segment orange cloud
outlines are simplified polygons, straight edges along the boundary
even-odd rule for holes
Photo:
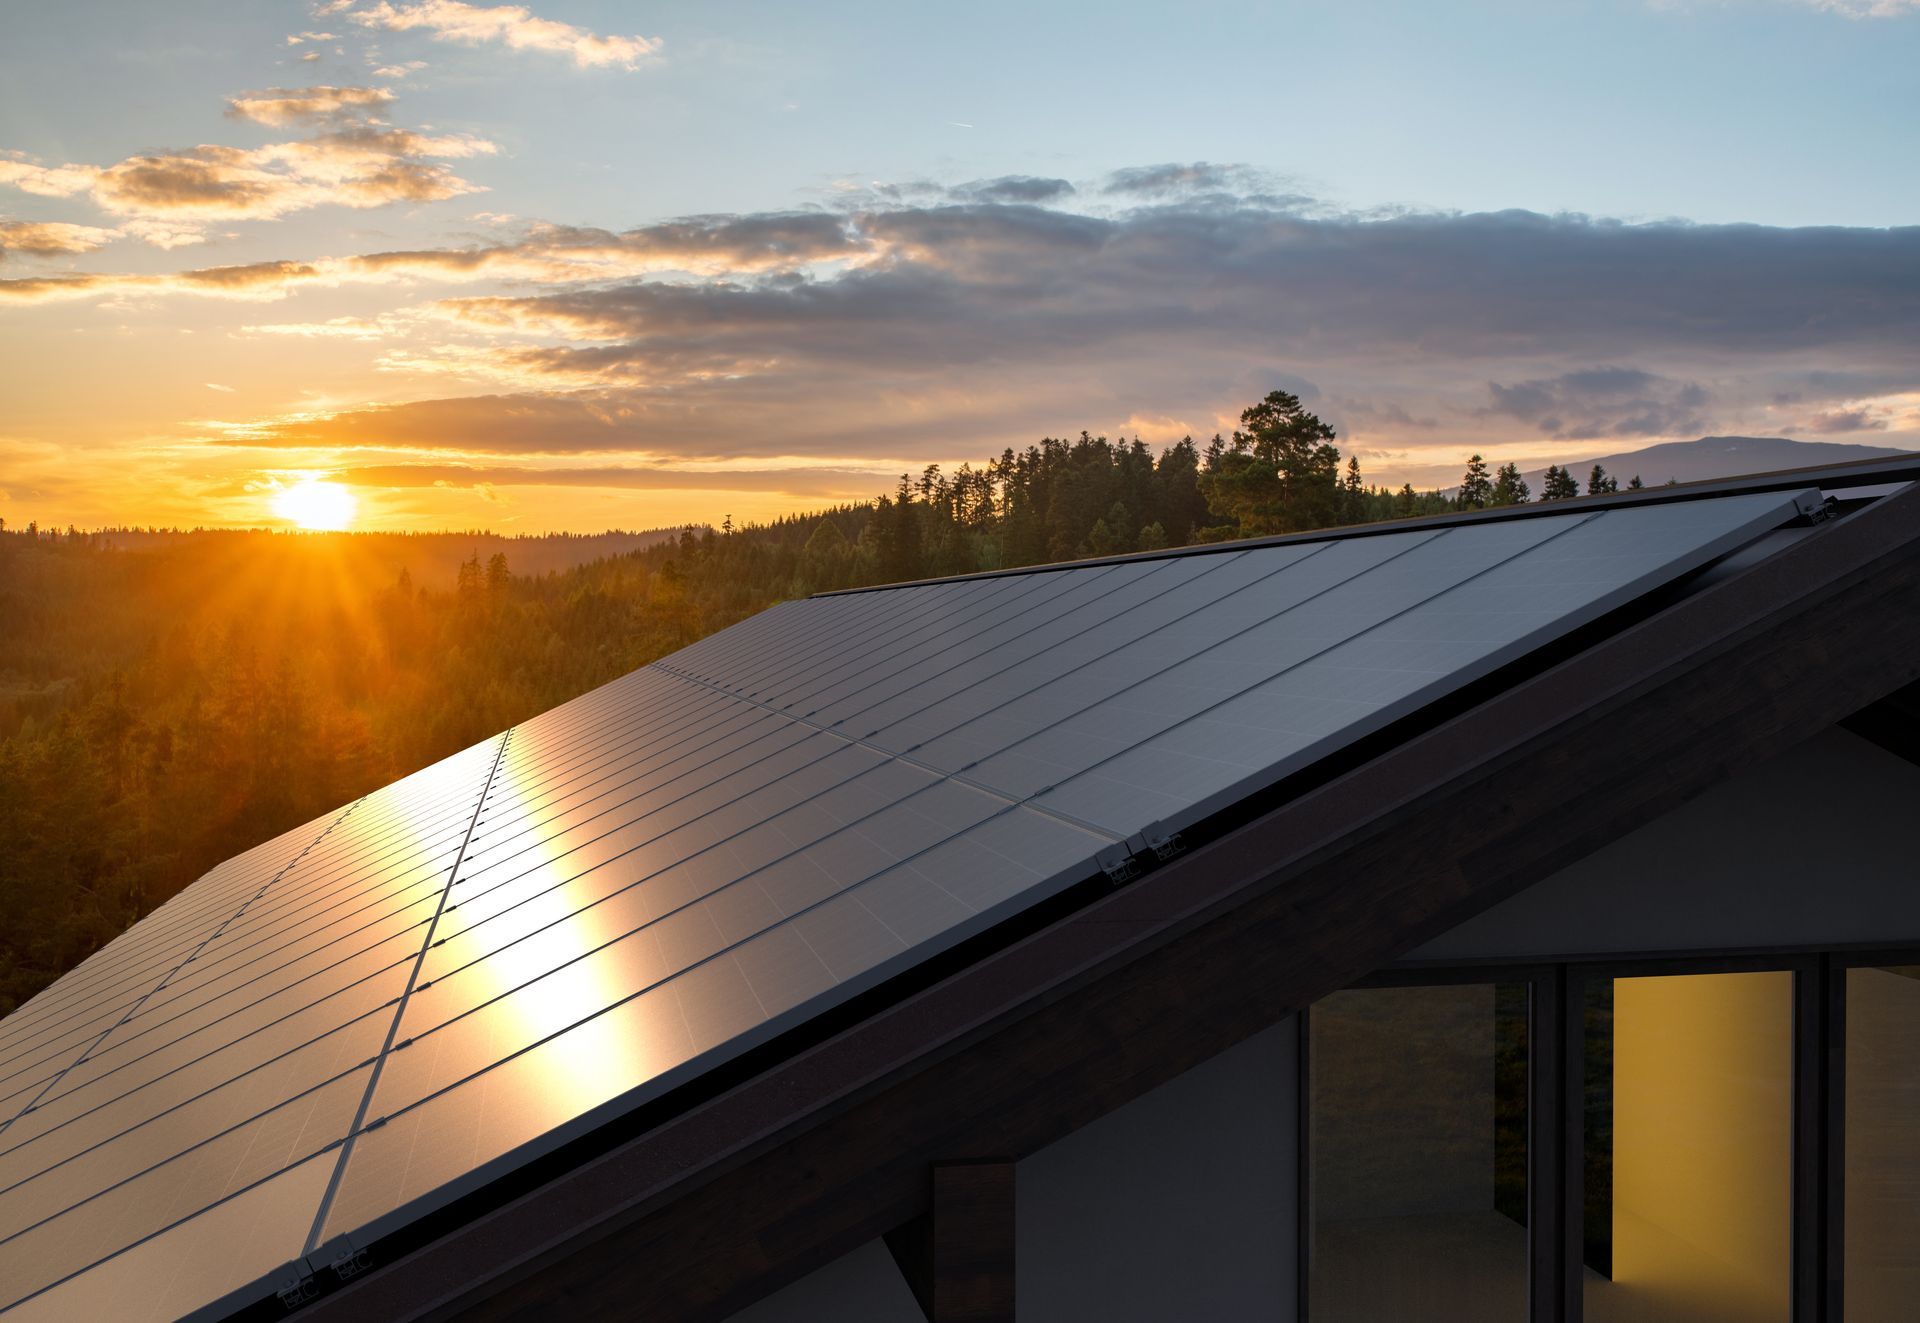
[[[229,114],[234,117],[272,126],[376,111],[392,101],[394,94],[389,89],[322,85],[295,89],[275,88],[242,94],[228,99]]]
[[[282,297],[294,285],[325,281],[325,273],[312,264],[284,261],[208,268],[168,274],[79,274],[0,280],[0,301],[45,302],[122,294],[180,292],[227,299],[270,300]]]
[[[656,38],[601,36],[563,22],[536,17],[521,5],[477,6],[454,0],[423,0],[398,6],[382,0],[370,9],[347,13],[347,17],[364,27],[391,31],[424,30],[438,40],[474,45],[498,41],[513,49],[538,51],[569,56],[579,68],[615,66],[633,70],[641,59],[657,54],[662,43]]]
[[[43,257],[78,254],[95,250],[116,237],[115,231],[80,225],[55,222],[0,221],[0,261],[10,254]]]

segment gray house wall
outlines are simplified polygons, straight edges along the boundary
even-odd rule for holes
[[[1777,759],[1746,771],[1408,955],[1426,961],[1751,947],[1920,943],[1920,769],[1838,728]],[[1017,1176],[1018,1306],[1022,1322],[1268,1319],[1288,1323],[1295,1319],[1297,1024],[1290,1019],[1020,1162]],[[882,1242],[875,1241],[736,1315],[733,1323],[919,1323],[920,1313]]]
[[[1749,769],[1412,952],[1406,959],[1456,961],[1477,958],[1783,946],[1920,943],[1920,768],[1836,727],[1771,762]]]

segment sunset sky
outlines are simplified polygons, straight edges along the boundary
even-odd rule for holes
[[[51,524],[283,524],[317,476],[353,494],[352,527],[586,531],[753,518],[875,494],[896,474],[1085,429],[1163,442],[1230,428],[1238,409],[1278,386],[1301,394],[1375,480],[1449,486],[1468,450],[1529,465],[1721,432],[1920,446],[1920,0],[1259,4],[678,4],[331,0],[11,4],[0,48],[0,517]]]

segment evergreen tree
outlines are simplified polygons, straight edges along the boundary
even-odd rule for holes
[[[1544,476],[1541,501],[1553,501],[1576,498],[1579,494],[1579,485],[1569,469],[1562,466],[1554,465],[1549,467]]]
[[[1214,513],[1231,518],[1241,536],[1278,533],[1333,526],[1341,518],[1340,453],[1333,444],[1335,429],[1304,408],[1296,396],[1276,390],[1259,403],[1244,411],[1230,446],[1211,457],[1199,485]]]
[[[1594,464],[1588,482],[1588,491],[1590,495],[1612,494],[1618,492],[1618,481],[1606,473],[1600,464]]]
[[[1628,483],[1628,490],[1643,490],[1645,485],[1639,475],[1635,474]]]
[[[1509,462],[1499,469],[1490,494],[1490,504],[1499,507],[1525,503],[1531,499],[1531,493],[1528,485],[1521,476],[1516,463]]]
[[[1458,494],[1458,506],[1463,509],[1484,509],[1492,499],[1493,488],[1484,459],[1478,453],[1471,455]]]
[[[504,552],[496,552],[488,561],[486,573],[486,583],[489,594],[496,597],[504,593],[512,577],[510,572],[507,558]]]

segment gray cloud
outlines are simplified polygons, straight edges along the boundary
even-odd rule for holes
[[[439,372],[495,392],[263,424],[238,439],[255,444],[406,445],[510,454],[629,450],[679,456],[974,454],[1049,432],[1162,426],[1208,434],[1277,381],[1310,380],[1371,454],[1414,445],[1778,432],[1808,412],[1868,409],[1876,398],[1920,390],[1920,230],[1635,224],[1536,213],[1339,215],[1252,195],[1175,196],[1105,216],[983,195],[1008,181],[986,180],[981,194],[831,211],[699,217],[622,232],[546,225],[506,244],[322,259],[260,280],[437,279],[488,283],[493,292],[433,303],[384,362],[394,372]],[[1194,166],[1125,172],[1137,193],[1221,182]],[[85,293],[75,285],[44,281],[17,297]]]
[[[1027,176],[1005,176],[993,179],[976,181],[958,186],[952,190],[954,196],[961,199],[993,203],[1039,204],[1056,201],[1075,194],[1076,190],[1073,184],[1064,179]]]
[[[1489,381],[1492,404],[1489,411],[1525,421],[1555,439],[1669,436],[1708,430],[1703,411],[1709,400],[1706,391],[1696,383],[1672,381],[1637,368],[1596,367],[1508,385]]]
[[[1112,173],[1102,191],[1108,194],[1144,195],[1163,195],[1181,192],[1223,192],[1233,189],[1249,172],[1242,166],[1196,162],[1188,164],[1169,163],[1120,169]]]
[[[1889,422],[1883,417],[1877,416],[1862,408],[1832,410],[1816,415],[1804,425],[1805,430],[1818,434],[1831,435],[1873,430],[1886,430]]]

